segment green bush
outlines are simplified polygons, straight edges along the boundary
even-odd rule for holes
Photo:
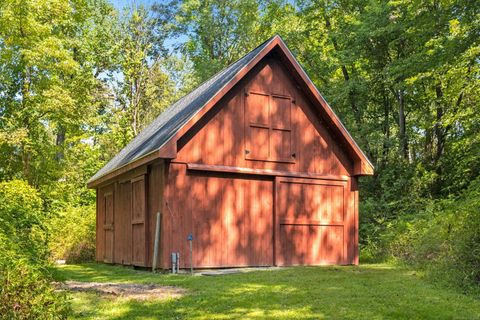
[[[50,247],[53,259],[65,259],[67,263],[77,263],[93,261],[95,257],[95,206],[82,206],[80,207],[69,207],[65,209],[53,218],[50,224]]]
[[[46,220],[46,215],[43,210],[42,201],[36,190],[25,182],[20,180],[13,180],[6,182],[0,182],[0,225],[1,231],[9,241],[15,243],[18,251],[28,258],[34,263],[44,261],[48,254],[44,220]]]
[[[70,308],[65,293],[57,292],[51,283],[51,279],[46,273],[45,269],[39,266],[33,265],[27,259],[21,258],[16,253],[9,252],[8,257],[10,260],[6,263],[6,251],[2,250],[0,272],[0,313],[0,319],[66,319],[70,311]]]
[[[480,292],[480,179],[476,179],[460,196],[455,198],[431,201],[425,205],[424,209],[417,213],[407,214],[388,224],[378,241],[367,245],[365,250],[368,258],[375,256],[385,259],[393,258],[426,270],[428,275],[468,291]]]
[[[51,283],[51,279],[48,270],[48,256],[46,230],[45,225],[46,215],[43,210],[42,201],[36,190],[23,181],[15,180],[6,182],[0,182],[0,314],[1,319],[61,319],[66,318],[69,308],[65,295],[57,292]]]

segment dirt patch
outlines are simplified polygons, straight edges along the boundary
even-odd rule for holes
[[[66,282],[58,284],[59,288],[72,291],[93,291],[105,295],[117,296],[139,300],[156,299],[162,299],[177,298],[181,297],[187,293],[186,289],[170,286],[162,286],[150,284],[111,283],[67,281]]]

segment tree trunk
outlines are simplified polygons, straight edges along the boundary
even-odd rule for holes
[[[390,114],[390,100],[386,91],[384,89],[383,92],[383,105],[384,109],[383,116],[384,117],[383,122],[383,136],[384,134],[382,153],[382,162],[385,166],[386,162],[387,164],[389,151],[390,135],[390,124],[389,120]]]
[[[397,100],[399,108],[398,117],[399,115],[399,136],[400,148],[400,152],[404,159],[407,160],[409,159],[408,154],[408,139],[406,133],[406,125],[405,104],[404,91],[403,89],[399,89],[397,95]]]
[[[445,140],[445,133],[442,127],[442,119],[444,114],[443,103],[442,105],[443,92],[441,87],[441,83],[436,83],[436,99],[437,97],[436,106],[436,122],[434,128],[436,138],[436,142],[437,142],[435,155],[433,159],[435,166],[443,155]]]
[[[63,159],[64,157],[64,145],[66,134],[66,128],[65,130],[64,126],[60,125],[56,136],[56,141],[57,151],[55,157],[56,161],[59,161]]]

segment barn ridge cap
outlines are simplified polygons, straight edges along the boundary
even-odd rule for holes
[[[374,167],[355,141],[333,110],[323,97],[308,75],[280,36],[276,34],[236,61],[199,85],[198,87],[175,102],[163,112],[92,177],[87,182],[88,187],[93,188],[111,179],[136,167],[158,158],[175,158],[176,152],[176,141],[214,105],[228,92],[255,66],[269,53],[276,48],[280,49],[290,65],[291,71],[295,72],[299,82],[304,85],[304,91],[310,94],[312,99],[320,104],[327,119],[343,138],[353,154],[355,163],[353,175],[372,175]]]

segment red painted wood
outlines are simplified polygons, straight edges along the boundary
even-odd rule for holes
[[[235,166],[254,169],[265,169],[331,175],[349,175],[353,167],[352,161],[320,122],[315,114],[316,111],[288,76],[284,68],[273,58],[267,60],[255,68],[252,74],[247,75],[241,86],[233,90],[231,96],[221,101],[206,118],[200,120],[200,125],[185,136],[181,142],[175,162],[198,163],[216,165]],[[282,117],[269,111],[272,105],[273,110],[280,111]],[[288,121],[288,113],[292,119]],[[265,110],[258,110],[263,106]]]
[[[105,239],[104,223],[105,217],[105,204],[104,193],[103,195],[104,189],[97,189],[96,192],[96,250],[96,256],[95,261],[104,261],[105,247],[104,249]]]
[[[165,174],[165,164],[163,160],[150,167],[147,180],[148,190],[146,192],[147,204],[148,206],[146,219],[147,223],[146,228],[147,266],[152,266],[156,227],[157,212],[161,212],[161,219],[164,219],[165,215],[167,214],[164,207]],[[157,266],[162,267],[162,252],[163,246],[160,246],[159,256],[157,262]],[[165,223],[161,222],[161,231],[160,235],[163,236],[162,228]],[[161,239],[162,244],[164,240]]]
[[[350,203],[353,208],[353,213],[354,211],[353,217],[354,230],[353,247],[353,251],[352,255],[353,261],[350,263],[357,265],[359,264],[359,238],[358,240],[359,232],[359,200],[358,177],[352,177],[351,190],[351,196]]]
[[[195,267],[210,267],[257,266],[272,265],[273,261],[272,225],[273,211],[273,181],[256,178],[243,178],[236,176],[194,175],[186,174],[185,165],[181,164],[171,164],[168,183],[170,191],[175,189],[175,193],[168,192],[166,199],[171,212],[165,225],[168,252],[181,252],[181,267],[189,267],[187,235],[192,233],[194,237],[193,245],[194,255],[193,259]]]
[[[114,252],[114,201],[113,192],[108,192],[104,194],[104,202],[103,200],[105,216],[104,217],[103,229],[104,231],[104,254],[103,258],[104,262],[110,263],[113,262]]]
[[[233,173],[253,175],[276,176],[292,177],[305,178],[310,178],[328,180],[332,180],[347,181],[349,177],[338,175],[325,175],[312,173],[298,172],[283,171],[279,170],[261,169],[255,169],[229,166],[209,165],[193,163],[186,163],[188,170],[203,171],[219,172],[228,173]]]
[[[131,222],[132,226],[132,264],[138,266],[146,266],[147,249],[146,244],[146,202],[145,177],[142,176],[131,181],[132,189],[132,218]]]
[[[132,227],[131,223],[132,213],[132,186],[129,180],[116,184],[115,192],[114,213],[114,262],[120,264],[130,265],[132,261]]]
[[[346,210],[345,195],[347,183],[342,181],[333,181],[308,179],[278,178],[276,182],[276,207],[275,214],[278,225],[276,227],[277,233],[277,265],[291,265],[308,264],[312,265],[331,264],[343,264],[347,263],[345,247],[351,238],[345,235],[345,230],[348,224],[345,219]]]

